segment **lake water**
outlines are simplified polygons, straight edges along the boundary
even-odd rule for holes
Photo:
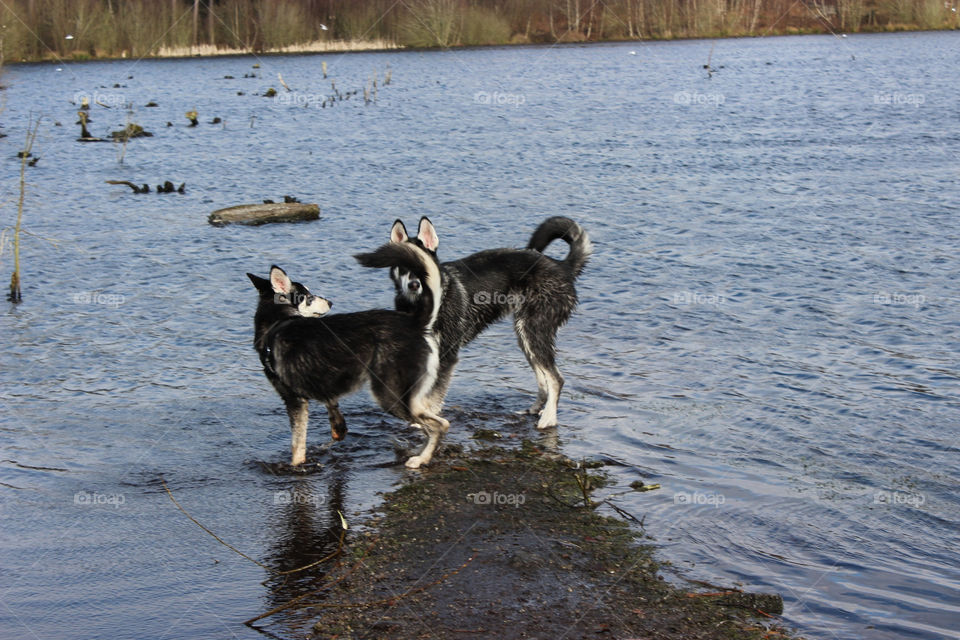
[[[288,474],[289,434],[285,415],[250,346],[255,293],[244,274],[279,264],[344,311],[392,305],[387,275],[360,268],[349,256],[384,242],[393,219],[429,215],[439,229],[442,258],[453,259],[487,247],[522,246],[541,219],[558,213],[579,220],[592,235],[597,253],[577,284],[583,304],[560,336],[560,362],[567,381],[560,407],[559,443],[568,456],[605,459],[621,493],[633,480],[661,483],[660,491],[619,495],[616,504],[639,517],[682,577],[784,594],[787,622],[812,639],[960,638],[958,315],[960,34],[830,36],[288,57],[239,58],[15,65],[4,72],[2,227],[15,219],[19,150],[30,114],[43,116],[28,177],[23,246],[23,304],[3,306],[0,381],[1,634],[8,638],[258,638],[242,621],[289,599],[314,576],[262,586],[266,571],[232,554],[189,521],[166,497],[161,477],[189,512],[228,542],[273,568],[291,568],[321,556],[336,543],[328,529],[339,509],[354,522],[405,474],[391,439],[417,444],[418,437],[359,394],[343,403],[352,436],[330,449],[322,410],[315,410],[308,458],[324,465],[306,474]],[[452,442],[463,444],[477,427],[538,439],[532,421],[512,415],[529,404],[535,381],[505,323],[466,348],[448,399]],[[205,221],[212,209],[286,195],[321,204],[323,218],[307,224],[214,228]],[[132,119],[156,135],[126,145],[77,143],[75,96],[93,96],[90,130],[101,137]],[[361,93],[325,109],[321,60],[342,92],[360,90],[375,72],[379,78],[376,104],[364,106]],[[135,195],[110,180],[186,183],[186,194]],[[282,637],[291,621],[279,615],[263,626]],[[190,129],[183,113],[196,108],[202,125]],[[9,246],[0,261],[3,279],[12,271]],[[256,96],[272,86],[282,91],[279,100]]]

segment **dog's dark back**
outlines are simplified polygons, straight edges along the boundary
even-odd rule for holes
[[[260,294],[255,320],[255,346],[262,362],[265,374],[284,399],[298,397],[329,402],[358,389],[369,379],[373,394],[385,410],[405,420],[412,420],[408,405],[409,393],[436,359],[431,347],[434,343],[431,331],[439,303],[435,303],[434,289],[439,293],[440,274],[434,258],[425,252],[411,247],[388,243],[375,251],[355,256],[360,263],[369,267],[402,267],[413,270],[418,277],[430,283],[424,292],[424,308],[413,314],[390,310],[374,310],[321,317],[301,317],[292,301],[300,290],[283,273],[279,291],[270,280],[248,274]]]
[[[441,263],[442,283],[442,302],[434,329],[440,340],[441,354],[453,355],[495,322],[525,306],[537,307],[540,314],[551,316],[550,325],[559,326],[566,322],[578,302],[574,282],[582,271],[593,250],[588,236],[576,222],[566,217],[556,216],[546,220],[534,231],[526,250],[508,249],[483,250],[460,260]],[[571,248],[565,260],[557,260],[543,254],[543,250],[556,239],[564,239]],[[423,306],[409,300],[398,287],[394,307],[404,312],[415,312]],[[422,246],[415,237],[407,240]]]
[[[593,250],[587,233],[572,219],[553,216],[536,228],[526,249],[498,249],[482,251],[462,259],[441,264],[441,304],[433,330],[439,341],[440,362],[436,381],[429,400],[437,407],[442,406],[461,348],[494,322],[512,313],[518,343],[537,378],[538,396],[527,412],[539,415],[537,428],[549,428],[557,425],[557,407],[564,380],[556,364],[556,338],[559,328],[566,323],[578,303],[575,283]],[[391,230],[391,242],[398,244],[414,243],[435,255],[440,242],[429,218],[423,217],[419,223],[417,238],[410,238],[402,222],[396,221]],[[407,272],[395,269],[390,272],[396,289],[395,304],[397,309],[416,313],[423,300],[417,295],[420,288]],[[570,246],[566,259],[557,260],[543,254],[543,250],[555,239],[563,239]]]
[[[403,379],[416,379],[423,375],[429,351],[417,319],[412,315],[386,310],[373,310],[333,315],[323,318],[292,318],[283,320],[270,329],[260,342],[269,350],[271,381],[284,387],[277,390],[326,402],[355,391],[369,379],[375,396],[379,398],[378,390],[398,388],[399,372],[396,363],[404,363]],[[411,419],[403,409],[405,399],[399,391],[396,399],[389,399],[384,409],[405,420]]]

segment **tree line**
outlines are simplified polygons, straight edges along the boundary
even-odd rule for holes
[[[409,0],[399,3],[394,0],[7,0],[0,4],[0,54],[8,61],[48,59],[164,55],[226,49],[258,52],[296,49],[311,43],[366,43],[372,46],[435,47],[494,44],[737,36],[794,33],[960,28],[955,0],[698,0]]]

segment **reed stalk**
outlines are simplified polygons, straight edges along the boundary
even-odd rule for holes
[[[12,273],[8,298],[11,302],[18,303],[22,301],[21,282],[20,242],[26,187],[26,181],[25,177],[28,158],[32,151],[40,123],[39,116],[35,122],[31,121],[28,125],[25,144],[21,154],[18,207],[13,239],[14,271]]]

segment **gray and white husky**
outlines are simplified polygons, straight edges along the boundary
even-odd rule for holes
[[[573,220],[560,216],[547,219],[534,232],[526,249],[494,249],[482,251],[456,261],[441,263],[441,300],[439,314],[432,330],[439,341],[440,361],[437,378],[429,397],[435,412],[441,408],[458,358],[458,351],[491,324],[512,313],[518,342],[535,374],[538,385],[537,399],[527,412],[539,415],[537,427],[542,429],[557,425],[557,407],[564,380],[555,362],[557,330],[568,320],[578,301],[574,283],[592,254],[592,245],[586,232]],[[419,305],[430,302],[421,277],[401,265],[390,271],[396,289],[395,306],[400,311],[415,312]],[[392,243],[413,243],[435,255],[439,245],[438,233],[427,217],[420,219],[416,238],[410,238],[401,220],[394,222],[390,237]],[[563,261],[543,255],[543,251],[554,239],[562,239],[570,245],[569,253]]]

